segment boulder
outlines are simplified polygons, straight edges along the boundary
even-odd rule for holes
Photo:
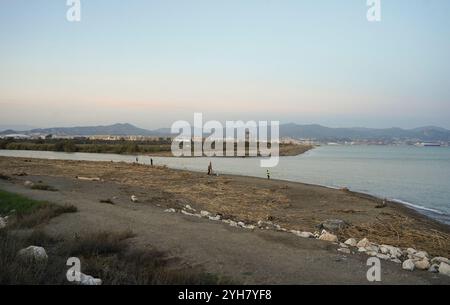
[[[320,224],[318,226],[319,229],[323,229],[331,231],[338,231],[338,230],[346,228],[348,225],[345,221],[338,219],[327,219],[327,220]]]
[[[413,257],[421,259],[424,259],[429,257],[428,253],[425,251],[417,251],[417,252],[412,254]]]
[[[44,248],[35,246],[29,246],[29,247],[22,249],[18,252],[18,258],[19,256],[22,260],[31,261],[42,263],[46,263],[48,259],[48,256]]]
[[[370,245],[365,247],[367,251],[375,252],[378,253],[379,251],[379,247],[375,245]]]
[[[428,270],[430,267],[430,263],[428,259],[425,258],[419,261],[415,261],[414,264],[416,269],[423,270]]]
[[[334,242],[338,242],[338,239],[336,235],[329,233],[325,231],[324,230],[320,236],[319,235],[319,240]]]
[[[413,271],[415,267],[415,266],[414,262],[410,259],[403,261],[402,267],[404,270]]]
[[[349,246],[355,247],[357,246],[357,242],[355,238],[351,238],[347,239],[344,243]]]
[[[391,259],[389,255],[385,254],[380,254],[380,253],[376,255],[378,258],[385,260],[389,260]]]
[[[358,250],[358,252],[366,252],[367,251],[366,248],[362,247],[359,247]]]
[[[339,242],[339,247],[343,248],[347,248],[350,247],[346,244],[341,242],[340,244]]]
[[[435,258],[431,259],[431,263],[434,264],[438,265],[442,262],[443,262],[450,265],[450,260],[444,257],[433,257]]]
[[[219,215],[218,215],[214,216],[215,217],[211,216],[207,217],[211,220],[215,221],[219,221],[221,218],[221,216]]]
[[[406,254],[408,255],[412,255],[416,253],[418,251],[412,248],[407,248],[406,250]]]
[[[366,251],[366,254],[370,256],[377,256],[378,254],[378,252],[372,251]]]
[[[450,265],[443,262],[441,262],[439,266],[439,273],[447,276],[450,276]]]
[[[366,248],[366,247],[371,245],[370,241],[366,238],[364,238],[358,242],[356,246],[359,248]]]
[[[200,211],[200,215],[203,217],[207,217],[211,216],[211,213],[207,211],[202,211],[204,210]]]
[[[439,271],[439,265],[437,264],[432,264],[428,270],[430,272],[434,273],[438,273]]]

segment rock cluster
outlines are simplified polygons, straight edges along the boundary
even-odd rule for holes
[[[46,263],[48,259],[48,256],[44,248],[35,246],[29,246],[29,247],[22,249],[18,252],[17,256],[24,261],[29,262]]]

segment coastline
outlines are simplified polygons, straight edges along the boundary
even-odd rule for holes
[[[405,247],[414,247],[427,251],[433,255],[450,256],[450,226],[439,222],[405,205],[389,200],[386,207],[376,208],[381,199],[371,195],[323,186],[280,180],[269,180],[255,177],[234,175],[208,176],[204,173],[164,167],[153,167],[122,162],[54,160],[11,157],[0,157],[0,165],[3,174],[23,182],[28,176],[44,178],[73,178],[77,176],[99,176],[103,181],[115,183],[122,188],[143,188],[142,196],[148,192],[150,197],[148,201],[166,208],[178,208],[188,204],[199,210],[205,210],[227,216],[227,218],[254,224],[258,221],[270,219],[289,230],[304,230],[314,232],[318,224],[329,219],[341,219],[350,224],[349,228],[339,231],[341,238],[359,238],[368,237],[371,241]],[[23,177],[17,177],[22,172],[27,174]]]

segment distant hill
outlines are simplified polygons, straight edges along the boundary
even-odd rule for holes
[[[303,125],[291,123],[280,125],[280,137],[304,138],[322,141],[335,141],[374,140],[406,140],[429,141],[450,141],[450,130],[434,126],[429,126],[410,129],[393,128],[379,129],[355,127],[356,128],[331,128],[315,124]],[[69,127],[60,127],[40,129],[33,129],[25,131],[9,130],[0,132],[0,135],[11,134],[50,134],[63,136],[113,135],[120,136],[131,135],[154,136],[167,136],[171,135],[170,128],[162,128],[154,130],[149,130],[140,128],[128,123],[103,126]]]

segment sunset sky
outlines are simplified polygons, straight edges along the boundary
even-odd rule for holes
[[[168,127],[176,120],[193,120],[193,112],[203,112],[205,120],[253,120],[266,119],[305,124],[317,123],[333,127],[411,127],[434,125],[450,128],[450,0],[382,0],[382,22],[368,23],[366,0],[280,0],[276,1],[258,0],[82,0],[81,22],[70,23],[66,19],[66,0],[1,0],[0,5],[0,125],[24,124],[39,127],[107,124],[127,122],[146,128]]]

